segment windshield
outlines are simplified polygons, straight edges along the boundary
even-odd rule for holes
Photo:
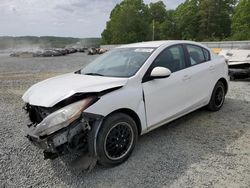
[[[81,74],[90,75],[104,76],[113,77],[130,77],[134,75],[140,68],[151,54],[154,50],[154,48],[117,48],[115,49],[110,51],[103,55],[98,58],[81,70]]]

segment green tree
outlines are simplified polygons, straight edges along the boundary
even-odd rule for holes
[[[113,9],[110,16],[110,21],[107,22],[107,25],[105,30],[103,31],[102,36],[103,43],[109,44],[113,44],[130,43],[135,42],[144,41],[148,39],[149,28],[150,24],[149,23],[149,19],[148,6],[143,3],[143,0],[124,0]]]
[[[144,4],[142,0],[124,0],[113,9],[110,16],[110,21],[107,22],[106,27],[102,34],[102,39],[103,43],[110,44],[127,43],[151,40],[154,35],[154,40],[171,39],[200,40],[198,41],[213,40],[222,40],[230,37],[232,32],[234,38],[241,40],[250,38],[250,0],[240,0],[240,1],[235,10],[235,5],[239,0],[187,0],[176,8],[176,10],[166,10],[166,7],[162,0],[148,5]]]
[[[168,39],[180,39],[180,34],[178,33],[175,17],[175,11],[173,10],[168,10],[166,13],[166,19],[161,23],[160,28],[160,38],[163,39],[167,40]]]
[[[178,38],[183,39],[193,40],[197,38],[197,34],[199,29],[199,16],[197,13],[199,9],[199,0],[186,0],[185,2],[178,6],[175,13],[176,31],[178,34]]]
[[[149,37],[153,35],[153,29],[154,31],[154,36],[150,38],[154,38],[154,40],[158,40],[162,39],[162,26],[161,28],[162,23],[166,20],[167,12],[165,4],[164,5],[163,1],[159,1],[155,3],[150,3],[149,6],[149,19],[151,24],[150,35]]]
[[[240,0],[239,4],[238,4],[232,17],[232,29],[233,39],[238,40],[250,40],[250,0]]]
[[[150,2],[149,7],[150,20],[154,20],[160,23],[163,23],[161,22],[165,21],[167,12],[166,7],[163,1],[159,1],[155,3],[151,3]]]
[[[231,15],[233,9],[232,9],[235,3],[235,0],[201,0],[199,6],[199,36],[198,38],[202,40],[211,39],[221,40],[230,35],[231,31],[230,27],[231,23],[230,15]]]

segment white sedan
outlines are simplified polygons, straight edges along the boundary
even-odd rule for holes
[[[52,159],[68,152],[81,151],[85,154],[85,159],[90,161],[84,166],[88,168],[97,162],[106,166],[118,165],[126,160],[132,152],[139,136],[204,106],[211,111],[218,111],[223,105],[228,88],[228,67],[224,58],[217,56],[209,49],[201,44],[189,41],[154,41],[125,45],[114,49],[98,58],[84,68],[78,71],[48,79],[36,84],[27,90],[22,98],[25,103],[25,108],[29,115],[30,121],[27,136],[31,142],[43,149],[45,157]]]

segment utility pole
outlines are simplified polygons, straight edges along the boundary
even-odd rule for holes
[[[152,37],[152,41],[154,41],[155,35],[155,20],[153,18],[152,28],[153,26],[152,30],[153,28]]]

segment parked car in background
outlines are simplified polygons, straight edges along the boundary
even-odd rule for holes
[[[244,46],[237,48],[239,49],[226,50],[222,50],[219,54],[219,55],[223,55],[228,61],[229,68],[229,72],[230,76],[232,79],[237,78],[249,78],[250,76],[250,45],[244,45]]]
[[[22,98],[25,103],[25,108],[31,121],[27,135],[30,141],[44,150],[45,158],[55,158],[68,152],[77,151],[85,152],[91,166],[97,161],[101,164],[107,166],[117,165],[125,161],[131,154],[137,142],[139,136],[204,106],[211,111],[219,111],[223,105],[228,88],[228,67],[224,58],[216,55],[209,49],[199,43],[188,41],[154,41],[125,45],[114,49],[102,55],[84,68],[76,72],[54,77],[36,84],[27,90]]]
[[[88,51],[88,55],[93,55],[106,53],[108,50],[107,49],[99,48],[89,48]]]

